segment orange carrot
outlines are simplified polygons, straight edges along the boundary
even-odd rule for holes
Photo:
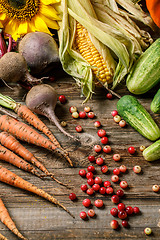
[[[47,193],[43,190],[30,183],[12,172],[5,168],[1,166],[0,167],[0,181],[15,187],[20,188],[27,191],[31,192],[47,200],[56,205],[60,206],[62,208],[74,218],[74,217],[69,210],[65,207],[59,201],[49,194]]]
[[[1,117],[0,115],[0,129],[3,131],[9,132],[10,133],[19,139],[38,146],[42,147],[51,151],[53,151],[65,157],[68,162],[69,162],[72,167],[73,165],[73,164],[71,160],[66,153],[65,153],[59,148],[52,143],[52,142],[41,135],[35,130],[29,126],[11,117],[6,115],[2,115]]]
[[[33,154],[29,151],[13,136],[7,132],[1,132],[0,135],[0,143],[5,147],[9,149],[17,154],[29,162],[30,162],[37,167],[48,176],[49,176],[58,183],[60,184],[68,187],[67,185],[61,182],[55,178],[53,173],[51,173],[45,168],[43,164],[36,159]]]
[[[0,240],[9,240],[7,238],[0,233]]]
[[[1,222],[5,224],[11,231],[21,239],[26,240],[28,239],[24,237],[18,230],[15,224],[11,218],[6,207],[5,206],[1,198],[0,199],[0,218]]]

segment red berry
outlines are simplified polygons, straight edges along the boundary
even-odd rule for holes
[[[127,167],[125,165],[121,165],[119,168],[120,172],[125,173],[127,171]]]
[[[93,209],[89,209],[88,212],[88,216],[90,217],[94,217],[95,215],[95,211]]]
[[[100,187],[100,185],[96,183],[92,186],[92,187],[94,191],[99,191]]]
[[[140,210],[138,207],[134,207],[133,210],[134,213],[137,214],[141,211]]]
[[[86,175],[86,171],[84,169],[80,169],[82,170],[79,170],[79,174],[81,177],[85,177]]]
[[[82,219],[86,219],[87,217],[87,216],[86,212],[82,211],[81,213],[80,211],[80,218]]]
[[[157,192],[159,192],[160,188],[159,185],[153,185],[152,187],[152,191]]]
[[[77,112],[73,112],[72,115],[73,118],[77,119],[79,117],[79,113]]]
[[[108,138],[106,137],[102,137],[101,140],[102,145],[103,144],[107,144],[108,142]]]
[[[89,117],[87,118],[92,118],[90,119],[94,118],[95,115],[94,112],[88,112],[87,116]]]
[[[83,129],[82,128],[82,127],[79,125],[75,127],[75,130],[79,133],[80,131],[81,133]]]
[[[134,154],[135,152],[135,148],[132,146],[128,148],[128,152],[131,154]]]
[[[116,161],[120,161],[120,157],[121,158],[119,154],[114,154],[113,156],[113,160]]]
[[[73,106],[72,105],[69,109],[70,113],[77,112],[77,108]]]
[[[125,210],[125,204],[123,203],[119,203],[118,206],[118,210]]]
[[[127,220],[123,220],[122,223],[123,228],[124,227],[128,227],[129,225]]]
[[[110,195],[113,193],[113,188],[111,187],[107,187],[106,189],[106,193]]]
[[[112,202],[117,204],[118,202],[119,204],[119,200],[120,200],[118,196],[117,195],[113,195],[111,198],[111,200]]]
[[[86,116],[86,112],[84,111],[80,112],[79,113],[79,117],[81,118],[85,118]]]
[[[118,209],[116,208],[112,208],[110,211],[111,215],[115,217],[118,215]]]
[[[118,218],[123,219],[127,218],[127,214],[126,211],[122,210],[123,211],[119,211],[118,214]]]
[[[91,186],[95,183],[93,178],[89,178],[87,181],[88,185],[89,185]]]
[[[120,189],[118,190],[117,190],[116,194],[120,197],[122,197],[124,195],[124,191]]]
[[[54,80],[55,82],[55,77],[53,76],[49,76],[49,81],[53,82]]]
[[[102,178],[97,176],[95,179],[95,183],[98,184],[102,184]]]
[[[87,172],[86,177],[87,179],[92,178],[93,178],[93,173],[91,172]]]
[[[147,227],[144,229],[144,233],[147,235],[150,235],[152,232],[151,228]]]
[[[131,206],[127,206],[125,210],[128,215],[132,215],[134,211],[132,207]]]
[[[88,188],[86,184],[82,184],[81,186],[81,190],[85,192]]]
[[[141,167],[137,165],[133,167],[133,171],[138,174],[139,173],[141,172]]]
[[[84,109],[84,111],[88,113],[89,111],[90,113],[90,109],[91,110],[89,106],[85,106]]]
[[[119,114],[118,113],[116,110],[115,110],[114,109],[111,113],[113,117]]]
[[[106,186],[106,188],[111,186],[111,182],[110,181],[105,181],[103,184],[105,188]]]
[[[97,199],[97,201],[96,199],[94,203],[97,208],[101,208],[103,205],[103,200],[99,199]]]
[[[108,153],[112,152],[111,151],[111,147],[108,145],[107,145],[103,147],[103,152]]]
[[[115,168],[114,170],[113,168],[113,174],[115,175],[119,175],[120,173],[120,172],[119,168]]]
[[[60,95],[59,98],[59,100],[63,105],[66,101],[66,97],[64,95]]]
[[[109,99],[112,99],[113,97],[114,96],[110,93],[107,93],[106,97]]]
[[[88,207],[91,205],[91,200],[89,199],[84,199],[82,203],[83,203],[83,206]]]
[[[93,156],[88,156],[88,160],[91,162],[94,162],[95,161],[95,157]]]
[[[88,166],[87,170],[89,171],[87,172],[95,172],[95,167],[93,166]]]
[[[95,152],[99,153],[102,149],[100,145],[95,145],[94,148]]]
[[[119,177],[117,175],[113,175],[111,178],[111,181],[115,183],[119,181]]]
[[[114,122],[119,123],[121,121],[121,117],[119,115],[115,115],[113,118]]]
[[[100,138],[101,136],[101,138],[106,136],[106,131],[103,129],[99,129],[97,133]]]
[[[123,128],[124,127],[126,126],[126,121],[125,120],[121,120],[120,119],[119,126]]]
[[[104,173],[108,172],[108,167],[105,165],[101,167],[101,172]]]
[[[119,224],[117,220],[112,220],[110,224],[110,225],[112,228],[113,229],[117,229],[119,226]]]
[[[106,193],[106,188],[105,187],[101,187],[99,190],[99,193],[103,195]]]
[[[89,195],[93,195],[94,194],[94,190],[92,188],[88,188],[90,189],[87,189],[86,193]]]
[[[128,183],[125,181],[121,181],[120,183],[120,187],[123,189],[127,188],[128,187]]]
[[[72,201],[76,199],[77,198],[75,193],[70,193],[69,196],[70,200],[72,200]]]
[[[95,121],[94,126],[98,128],[102,125],[101,124],[100,121]]]
[[[98,165],[102,165],[104,162],[103,158],[100,157],[96,159],[96,164]]]

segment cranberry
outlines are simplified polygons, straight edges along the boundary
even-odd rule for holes
[[[111,182],[110,181],[106,181],[103,183],[104,187],[110,187],[111,186]]]
[[[119,123],[121,121],[121,117],[119,115],[115,115],[113,118],[114,122]]]
[[[111,215],[115,217],[118,215],[118,209],[116,208],[112,208],[110,211]]]
[[[91,172],[87,172],[86,177],[87,179],[92,178],[93,178],[93,173]]]
[[[141,211],[140,210],[138,207],[134,207],[133,210],[134,213],[137,214]]]
[[[93,209],[89,209],[88,212],[88,216],[90,217],[94,217],[95,215],[95,211]]]
[[[97,199],[97,201],[96,199],[94,203],[97,208],[101,208],[103,205],[103,200],[99,199]]]
[[[123,219],[127,218],[127,214],[126,211],[122,210],[123,211],[119,211],[118,214],[118,218]]]
[[[114,154],[113,156],[113,160],[116,161],[120,161],[120,157],[121,158],[119,154]]]
[[[111,151],[111,147],[108,145],[107,145],[103,147],[103,152],[108,153],[112,152]]]
[[[93,156],[88,156],[88,160],[91,162],[95,162],[95,157]]]
[[[92,188],[88,188],[90,189],[87,189],[86,193],[89,195],[93,195],[94,194],[94,190]]]
[[[102,139],[102,137],[106,136],[106,131],[103,129],[99,129],[97,133],[99,137],[101,137]]]
[[[76,119],[79,118],[79,113],[77,112],[73,112],[72,115],[72,117]]]
[[[96,159],[96,164],[98,165],[102,165],[104,162],[103,158],[100,157]]]
[[[82,219],[86,219],[87,217],[87,216],[86,212],[82,211],[81,213],[80,211],[80,218]]]
[[[120,169],[119,168],[115,168],[114,170],[113,168],[113,174],[115,175],[119,175],[120,173]]]
[[[106,188],[105,187],[101,187],[99,190],[99,193],[103,195],[106,193]]]
[[[94,126],[98,128],[102,125],[101,124],[100,121],[95,121]]]
[[[107,93],[106,98],[111,99],[113,98],[113,95],[111,93]]]
[[[123,128],[124,127],[126,126],[126,121],[125,120],[121,120],[119,123],[119,126]]]
[[[71,106],[69,109],[70,113],[77,112],[77,108],[75,106]]]
[[[117,204],[118,202],[119,204],[119,200],[120,200],[118,196],[117,195],[113,195],[111,199],[112,202]]]
[[[117,110],[113,110],[111,113],[113,117],[117,115],[118,115],[118,114]]]
[[[90,119],[94,118],[95,115],[94,112],[88,112],[87,116],[89,117],[87,118],[92,118]]]
[[[147,227],[144,229],[144,233],[147,235],[150,235],[152,232],[151,228]]]
[[[102,149],[100,145],[95,145],[94,148],[95,152],[99,153]]]
[[[108,172],[108,167],[105,165],[101,167],[101,172],[104,173]]]
[[[80,112],[79,113],[79,117],[81,118],[85,118],[86,116],[86,112],[84,111]]]
[[[124,191],[120,189],[118,190],[117,190],[116,194],[120,197],[122,197],[124,195]]]
[[[55,81],[55,77],[53,76],[49,76],[49,79],[51,82]]]
[[[119,168],[120,172],[125,173],[127,171],[127,167],[125,165],[121,165]]]
[[[81,186],[81,190],[85,192],[88,188],[86,184],[82,184]]]
[[[60,123],[62,127],[66,127],[67,126],[67,122],[63,121],[60,122]]]
[[[89,199],[84,199],[82,203],[83,203],[83,206],[88,207],[91,205],[91,200]]]
[[[142,153],[144,151],[146,147],[143,145],[141,145],[140,148],[139,148]]]
[[[119,211],[124,210],[125,210],[125,204],[123,203],[119,203],[118,206],[118,210],[121,210]]]
[[[92,186],[92,187],[94,191],[99,191],[100,187],[100,185],[96,183]]]
[[[141,167],[139,166],[134,166],[133,169],[134,172],[138,174],[139,173],[141,172]]]
[[[75,193],[70,193],[69,196],[70,200],[72,200],[72,201],[76,199],[77,198]]]
[[[97,176],[95,179],[95,183],[98,184],[102,184],[102,178]]]
[[[113,175],[111,178],[111,181],[115,183],[119,181],[119,177],[117,175]]]
[[[122,223],[123,228],[124,227],[128,227],[129,225],[127,220],[123,220]]]
[[[80,169],[82,170],[79,170],[79,174],[81,177],[85,177],[86,175],[86,171],[84,169]]]
[[[89,110],[91,110],[89,106],[85,106],[84,109],[84,111],[87,113],[91,111]]]
[[[89,171],[87,172],[95,172],[95,167],[93,166],[88,166],[87,170]]]
[[[75,130],[79,133],[83,131],[82,127],[79,125],[75,127]]]
[[[128,183],[125,181],[121,181],[120,183],[120,187],[123,189],[127,188],[128,187]]]
[[[132,146],[128,148],[128,152],[131,154],[134,154],[135,152],[135,148]]]
[[[159,185],[154,185],[153,184],[152,189],[154,192],[159,192],[160,188]]]
[[[93,178],[89,178],[87,181],[88,185],[89,185],[91,186],[95,183]]]
[[[110,224],[110,225],[112,228],[113,229],[117,229],[119,226],[119,224],[117,220],[112,220]]]
[[[128,215],[132,215],[134,210],[133,209],[131,206],[127,206],[125,210]]]
[[[64,95],[60,95],[59,98],[60,103],[64,104],[66,101],[66,97]]]
[[[110,195],[113,193],[113,188],[111,187],[107,187],[106,189],[106,193]]]
[[[108,142],[108,138],[106,137],[102,137],[101,140],[102,145],[103,144],[107,144]]]

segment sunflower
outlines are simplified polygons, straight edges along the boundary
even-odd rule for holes
[[[38,31],[45,32],[51,35],[49,28],[58,30],[59,28],[58,23],[57,25],[57,20],[60,20],[60,17],[59,17],[57,12],[54,7],[54,3],[55,4],[61,1],[59,0],[0,0],[0,26],[4,24],[4,32],[11,35],[14,40],[17,41],[17,39],[29,32],[33,32]]]

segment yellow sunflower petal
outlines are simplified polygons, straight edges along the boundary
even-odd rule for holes
[[[32,19],[31,22],[28,23],[28,32],[35,32],[36,30],[34,23],[34,21]]]
[[[48,28],[46,24],[39,15],[35,15],[37,16],[34,18],[34,23],[36,31],[46,32],[47,33],[51,35],[51,33]]]
[[[4,21],[7,17],[5,13],[0,13],[0,20],[3,20]]]
[[[40,13],[48,18],[52,19],[53,20],[61,20],[59,16],[57,15],[57,11],[51,6],[42,5],[40,8]]]
[[[62,0],[41,0],[41,1],[44,5],[48,5],[58,3]]]
[[[3,28],[3,26],[1,22],[0,23],[0,28]]]
[[[19,35],[26,34],[28,31],[28,22],[21,22],[18,28],[18,33]]]
[[[16,21],[12,19],[13,20],[11,20],[7,23],[5,27],[4,32],[11,35],[16,42],[17,40],[20,36],[18,34],[18,25],[17,21]]]
[[[48,27],[54,29],[58,30],[59,28],[59,26],[56,21],[52,20],[48,18],[43,15],[41,15],[41,17],[47,25]]]

